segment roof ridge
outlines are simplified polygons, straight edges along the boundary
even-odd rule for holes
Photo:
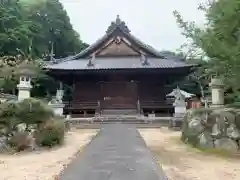
[[[117,15],[117,17],[115,21],[113,21],[107,29],[106,34],[100,38],[92,44],[87,48],[83,50],[77,54],[71,57],[70,59],[73,60],[85,55],[88,52],[96,48],[97,47],[113,34],[116,29],[118,29],[131,40],[136,42],[140,47],[146,50],[152,54],[160,58],[164,58],[165,59],[166,57],[150,45],[143,42],[138,38],[132,34],[125,22],[120,19],[119,15]]]
[[[114,20],[108,28],[105,35],[100,38],[99,39],[95,41],[95,43],[91,45],[77,54],[71,58],[73,60],[77,58],[79,55],[80,57],[82,53],[83,54],[88,51],[92,49],[96,46],[97,46],[103,41],[108,38],[110,34],[114,32],[118,27],[123,26],[124,26],[129,34],[130,31],[123,20],[122,22],[119,15],[117,15],[117,17],[114,23]]]

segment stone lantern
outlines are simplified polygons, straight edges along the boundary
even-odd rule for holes
[[[217,78],[212,78],[210,83],[209,85],[211,89],[212,103],[212,107],[222,107],[224,104],[224,84],[222,80]]]
[[[19,84],[17,85],[18,91],[18,100],[20,101],[31,97],[31,88],[32,90],[31,80],[34,74],[34,72],[29,68],[31,67],[24,66],[23,68],[22,66],[18,73],[19,77]]]

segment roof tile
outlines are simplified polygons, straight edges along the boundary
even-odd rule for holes
[[[148,58],[149,65],[143,65],[140,57],[112,57],[114,58],[108,57],[96,57],[93,62],[93,66],[88,66],[89,60],[90,59],[81,59],[65,61],[54,64],[49,64],[46,68],[52,69],[73,70],[97,69],[122,69],[141,68],[172,68],[189,67],[193,65],[191,65],[179,60],[166,59],[154,58]]]

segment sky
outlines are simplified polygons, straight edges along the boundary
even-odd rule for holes
[[[117,15],[125,22],[131,31],[131,33],[146,43],[159,50],[170,50],[174,51],[186,42],[186,38],[181,35],[181,29],[177,26],[175,17],[173,15],[173,11],[176,10],[183,16],[184,20],[194,21],[201,26],[204,22],[204,14],[197,9],[197,6],[204,0],[60,0],[62,3],[69,16],[74,29],[79,33],[82,40],[89,44],[93,43],[104,35],[111,22],[115,20]]]

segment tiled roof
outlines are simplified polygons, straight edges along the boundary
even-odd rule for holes
[[[107,57],[97,57],[92,61],[93,65],[94,66],[88,66],[89,62],[89,59],[85,59],[69,60],[53,64],[48,64],[47,67],[49,69],[53,69],[72,70],[76,70],[97,69],[124,69],[141,68],[139,69],[146,68],[173,68],[190,67],[194,65],[186,64],[185,62],[178,60],[154,58],[149,57],[148,60],[148,64],[144,66],[140,57],[113,57],[115,58]]]
[[[103,36],[94,43],[87,48],[82,51],[74,56],[71,57],[71,59],[74,59],[85,58],[85,57],[88,53],[92,51],[106,41],[112,36],[114,36],[114,33],[118,30],[120,30],[122,35],[126,36],[129,40],[135,43],[140,47],[151,54],[159,58],[164,58],[163,54],[162,54],[158,51],[152,47],[150,45],[146,44],[132,34],[131,34],[129,29],[126,25],[125,22],[120,19],[119,16],[118,16],[115,22],[112,22],[112,23],[108,28],[105,35]]]
[[[114,23],[113,21],[108,28],[105,35],[87,48],[79,53],[73,56],[62,59],[55,59],[47,65],[46,68],[51,69],[67,70],[71,70],[104,69],[129,69],[136,68],[141,69],[152,68],[172,68],[193,67],[194,65],[187,64],[183,61],[176,58],[168,57],[156,50],[152,47],[144,43],[136,37],[131,34],[130,31],[126,25],[125,22],[120,20],[119,15]],[[137,45],[141,50],[146,52],[146,58],[143,62],[142,56],[136,57],[130,57],[132,56],[124,57],[94,57],[90,63],[89,59],[92,53],[98,49],[103,44],[109,39],[115,36],[120,36],[118,35],[125,37],[133,44]]]

